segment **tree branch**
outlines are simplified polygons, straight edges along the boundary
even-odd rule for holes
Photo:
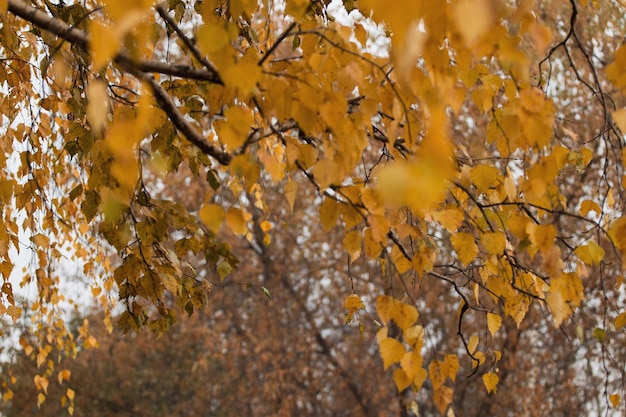
[[[223,165],[228,165],[232,159],[232,155],[221,150],[207,141],[205,137],[197,130],[193,127],[181,112],[168,94],[158,82],[151,76],[140,71],[135,70],[131,67],[124,68],[139,79],[148,83],[157,101],[161,107],[166,113],[173,124],[186,138],[203,152],[216,160]]]
[[[71,26],[59,19],[54,18],[43,11],[31,6],[25,2],[18,0],[9,0],[8,11],[38,27],[54,34],[86,51],[89,51],[89,37],[87,33]],[[114,63],[131,65],[141,71],[146,72],[154,72],[177,77],[198,80],[202,80],[217,84],[224,84],[216,70],[211,67],[207,68],[199,68],[183,65],[174,65],[153,60],[137,60],[130,57],[127,53],[120,51],[114,58]]]
[[[193,42],[184,34],[180,28],[168,13],[166,9],[161,5],[157,5],[156,9],[158,13],[162,18],[176,33],[196,59],[204,66],[207,70],[215,75],[219,81],[218,84],[222,84],[222,81],[216,69],[201,52]]]
[[[121,68],[149,85],[157,101],[177,129],[192,143],[202,151],[216,160],[223,165],[228,165],[232,159],[232,156],[209,143],[201,133],[195,129],[178,109],[172,99],[158,82],[147,73],[153,72],[190,79],[206,80],[218,84],[223,84],[216,70],[211,65],[207,65],[201,60],[207,68],[198,68],[181,65],[173,65],[151,60],[136,60],[129,57],[125,52],[121,51],[114,58],[114,62],[118,64]],[[26,20],[35,26],[50,32],[86,51],[89,49],[89,37],[86,32],[76,29],[38,9],[18,0],[9,0],[8,11]]]

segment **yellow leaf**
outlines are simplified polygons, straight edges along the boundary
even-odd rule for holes
[[[412,350],[405,353],[400,363],[402,369],[406,374],[409,380],[414,380],[417,375],[422,368],[423,359],[420,353],[416,351]]]
[[[285,174],[285,165],[278,156],[263,150],[259,150],[258,153],[259,160],[262,162],[265,169],[270,175],[274,183],[278,183],[284,178]]]
[[[466,43],[470,46],[479,40],[489,29],[493,23],[494,19],[492,4],[489,0],[460,0],[454,4],[453,12],[453,16],[455,24],[458,30]]]
[[[350,294],[352,295],[347,296],[344,301],[344,306],[346,310],[350,313],[354,313],[361,309],[365,307],[359,296],[355,294]]]
[[[384,215],[380,215],[370,214],[367,219],[372,231],[372,235],[375,240],[381,244],[384,244],[387,239],[387,235],[390,229],[390,222],[388,218]]]
[[[408,329],[410,327],[417,321],[419,315],[417,309],[413,306],[405,304],[400,301],[389,296],[382,295],[377,297],[377,301],[376,306],[378,314],[384,326],[391,320],[402,330]]]
[[[460,364],[457,356],[453,354],[449,354],[445,356],[445,361],[448,366],[448,377],[454,382],[456,378],[458,372],[460,368]]]
[[[259,226],[263,232],[267,233],[268,232],[272,229],[273,226],[272,223],[266,220],[265,220],[261,222]]]
[[[392,207],[403,206],[409,206],[416,214],[431,208],[440,203],[445,198],[446,182],[449,173],[445,166],[437,165],[436,161],[424,158],[411,163],[399,161],[380,169],[376,186],[387,205]]]
[[[63,381],[67,381],[70,379],[71,373],[69,370],[65,369],[64,369],[58,373],[58,381],[60,385],[61,383],[62,385]]]
[[[448,369],[448,365],[445,361],[433,360],[430,364],[428,369],[429,377],[433,385],[433,387],[436,391],[440,386],[442,386],[448,376],[449,371]]]
[[[322,159],[316,164],[313,169],[313,173],[315,180],[320,188],[322,190],[328,187],[332,184],[338,181],[341,175],[341,166],[337,161],[329,159]]]
[[[452,401],[453,395],[453,391],[450,387],[441,385],[438,389],[434,390],[433,396],[433,400],[439,411],[442,416],[445,412],[449,405]]]
[[[199,28],[196,34],[196,39],[201,50],[207,54],[211,54],[219,51],[229,44],[229,34],[224,26],[216,22],[207,22]]]
[[[597,216],[603,213],[599,205],[595,202],[591,200],[584,200],[581,204],[580,209],[580,213],[582,216],[586,216],[590,211],[594,211],[596,213],[596,217]]]
[[[580,246],[575,249],[575,253],[578,257],[582,261],[591,266],[595,265],[599,265],[604,258],[605,253],[604,249],[595,242],[596,241],[591,240],[585,245]]]
[[[235,156],[230,164],[231,172],[238,177],[245,179],[247,191],[251,191],[260,175],[260,167],[254,157],[248,154],[244,154]]]
[[[231,16],[235,17],[235,18],[245,13],[250,16],[257,6],[257,2],[253,0],[231,0],[229,3]]]
[[[489,373],[484,374],[482,378],[485,386],[488,392],[489,393],[494,392],[494,394],[497,390],[497,386],[499,379],[498,375],[492,372],[487,372]]]
[[[468,265],[469,263],[473,261],[478,253],[478,248],[475,242],[474,236],[470,233],[461,232],[463,233],[457,233],[451,236],[451,242],[456,252],[459,259],[464,265]]]
[[[361,46],[365,47],[367,40],[368,35],[366,30],[364,26],[363,25],[359,23],[355,23],[354,28],[354,35],[356,39],[361,45]]]
[[[202,222],[207,226],[212,233],[217,234],[220,228],[223,223],[225,216],[224,210],[221,206],[214,204],[204,204],[199,212],[199,217]]]
[[[286,2],[285,13],[297,19],[301,18],[307,9],[309,5],[309,0],[287,0]]]
[[[384,368],[385,370],[392,365],[401,361],[406,351],[404,347],[400,342],[395,339],[387,337],[383,339],[379,342],[379,348],[381,356],[383,360]]]
[[[470,179],[480,193],[486,193],[491,186],[495,185],[497,178],[501,175],[499,170],[493,166],[487,165],[479,165],[471,169],[470,175]]]
[[[406,258],[398,247],[394,245],[391,252],[391,258],[396,268],[398,273],[402,274],[410,270],[412,266],[411,261]]]
[[[426,369],[422,368],[420,368],[417,373],[412,383],[412,387],[415,392],[419,392],[423,384],[428,376]]]
[[[526,229],[531,242],[537,247],[537,249],[545,253],[549,251],[554,245],[554,243],[557,233],[556,227],[552,224],[546,225],[539,225],[532,223],[528,223]]]
[[[563,321],[569,317],[573,312],[572,308],[577,308],[584,297],[582,281],[578,275],[574,273],[565,273],[560,276],[551,278],[550,287],[550,292],[546,298],[547,303],[552,312],[555,327],[559,327]]]
[[[504,188],[506,195],[510,201],[515,201],[517,197],[517,189],[514,178],[511,174],[508,168],[507,169],[507,175],[504,180]]]
[[[66,394],[68,398],[72,401],[74,400],[75,394],[74,390],[68,388]]]
[[[47,390],[49,383],[48,379],[46,377],[39,375],[35,375],[34,378],[34,382],[37,389],[42,391],[47,394]]]
[[[472,335],[468,344],[468,351],[473,354],[478,346],[479,338],[477,335]]]
[[[40,392],[37,397],[37,405],[39,409],[43,403],[44,403],[46,398],[45,394]]]
[[[410,327],[403,331],[404,340],[413,350],[419,351],[423,345],[424,331],[423,327],[419,325],[415,325]]]
[[[357,230],[346,233],[343,240],[343,245],[350,258],[350,261],[353,262],[360,256],[362,243],[362,233]]]
[[[244,212],[241,209],[233,207],[229,207],[226,213],[226,223],[233,233],[238,235],[242,235],[246,233],[247,229],[246,217]]]
[[[91,336],[88,336],[83,345],[86,349],[88,349],[95,348],[99,346],[99,344],[94,336],[90,335]]]
[[[625,326],[626,324],[626,312],[622,312],[616,317],[615,322],[615,326],[617,330],[618,330]]]
[[[120,33],[113,28],[98,21],[91,21],[90,26],[91,37],[90,44],[90,50],[92,57],[93,71],[98,72],[104,66],[110,62],[117,52],[120,46],[121,40]]]
[[[399,392],[402,392],[412,384],[411,380],[401,368],[397,368],[396,370],[395,368],[393,375],[393,379]]]
[[[611,238],[615,243],[615,244],[622,254],[623,256],[626,255],[626,218],[623,217],[615,220],[612,224],[609,230],[609,234]],[[622,263],[626,264],[626,258]]]
[[[109,108],[107,85],[99,79],[91,81],[88,85],[86,93],[88,98],[87,117],[91,126],[95,132],[101,132],[105,125]]]
[[[500,327],[502,322],[502,318],[497,314],[491,313],[487,313],[487,320],[488,328],[493,338],[494,336],[495,338],[495,334]]]
[[[506,245],[506,238],[503,232],[486,232],[481,237],[481,243],[485,250],[490,254],[499,254],[503,253]]]
[[[340,212],[339,207],[337,202],[332,199],[327,197],[322,203],[320,207],[320,220],[322,224],[324,231],[327,232],[335,226],[339,217]]]
[[[626,74],[623,70],[626,66],[626,46],[622,45],[623,46],[619,47],[615,53],[614,61],[606,68],[606,73],[609,80],[617,87],[621,89],[626,89]]]
[[[251,110],[242,106],[230,106],[224,113],[226,120],[219,120],[214,123],[216,133],[220,142],[225,145],[226,149],[232,151],[240,148],[247,140],[249,131],[253,122],[253,115]]]
[[[284,194],[286,198],[289,205],[290,211],[293,212],[293,210],[297,193],[298,184],[297,181],[291,180],[289,180],[285,186],[284,190]]]
[[[616,393],[609,395],[609,400],[613,408],[616,408],[619,404],[621,400],[621,398],[620,394]]]
[[[31,241],[37,246],[42,249],[45,249],[49,247],[49,238],[46,236],[40,233],[37,234],[31,237]]]
[[[622,132],[626,132],[626,108],[622,108],[614,111],[611,115],[615,121],[615,122],[619,128]]]
[[[465,216],[462,210],[458,208],[452,208],[433,213],[433,218],[438,222],[451,233],[455,233],[460,225],[464,222]]]
[[[365,254],[368,259],[374,259],[378,258],[382,250],[382,247],[380,243],[374,239],[373,233],[371,228],[366,228],[364,231],[364,244]]]
[[[554,104],[551,100],[546,98],[543,92],[537,88],[528,88],[521,91],[519,95],[520,109],[519,118],[526,145],[535,146],[541,148],[547,145],[550,141],[552,137],[552,127],[554,122],[555,112]]]
[[[17,307],[13,305],[11,305],[7,307],[7,314],[12,318],[13,322],[15,322],[20,318],[22,311],[22,309]]]

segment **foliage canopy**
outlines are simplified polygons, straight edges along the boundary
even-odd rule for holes
[[[471,373],[479,372],[487,392],[497,392],[501,360],[499,332],[508,325],[547,319],[546,314],[530,315],[533,308],[549,313],[551,323],[582,339],[589,333],[608,350],[619,350],[626,318],[622,287],[626,236],[623,135],[626,125],[624,102],[626,49],[620,46],[625,29],[621,4],[588,2],[453,0],[436,4],[414,1],[395,8],[380,0],[343,1],[354,18],[349,24],[335,20],[321,1],[183,0],[84,1],[59,5],[46,0],[0,0],[2,19],[0,81],[3,134],[0,179],[3,227],[0,231],[0,272],[4,278],[0,312],[16,320],[28,312],[39,338],[21,338],[22,347],[44,370],[36,381],[42,403],[55,362],[48,356],[53,347],[74,355],[78,341],[63,325],[61,304],[69,300],[64,288],[63,262],[76,262],[90,279],[92,297],[110,314],[117,297],[125,310],[116,322],[124,332],[147,327],[160,334],[168,330],[180,309],[190,314],[208,303],[208,294],[245,261],[224,239],[233,234],[262,252],[296,206],[305,204],[328,234],[341,233],[347,285],[337,297],[344,301],[346,321],[358,320],[362,326],[378,325],[377,340],[384,368],[389,368],[399,392],[418,392],[428,380],[437,409],[444,414],[451,404],[460,361],[469,361]],[[430,308],[426,296],[435,281],[454,295],[457,345],[424,362],[425,326],[419,312]],[[357,264],[378,264],[378,286],[356,295]],[[37,287],[37,295],[24,310],[13,293],[12,284]],[[607,406],[619,407],[623,384],[614,383],[607,368]],[[180,197],[198,183],[207,185],[195,202]],[[283,192],[285,205],[270,204],[269,190],[277,187]],[[17,259],[32,256],[23,276],[12,270]],[[597,320],[592,326],[575,318],[581,306]],[[88,347],[98,342],[81,327],[80,342]],[[190,175],[174,187],[171,178],[184,171]],[[465,330],[468,323],[483,323],[485,330]]]

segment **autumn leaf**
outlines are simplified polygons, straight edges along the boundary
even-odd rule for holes
[[[498,315],[493,313],[487,313],[487,322],[488,328],[493,338],[494,336],[495,338],[495,334],[500,327],[502,322],[502,318]]]
[[[576,317],[576,333],[582,344],[586,328],[620,364],[619,335],[626,323],[620,300],[626,256],[624,201],[626,152],[620,131],[625,132],[626,48],[614,45],[624,34],[620,4],[585,0],[572,9],[526,0],[503,5],[487,0],[457,0],[432,4],[413,1],[394,7],[382,0],[327,2],[288,0],[275,7],[253,0],[218,2],[103,1],[98,7],[78,2],[0,0],[3,27],[0,113],[4,117],[0,180],[0,273],[2,277],[0,311],[15,323],[3,337],[20,331],[24,312],[36,324],[17,347],[39,368],[28,406],[56,395],[69,415],[74,411],[74,392],[46,385],[49,378],[68,383],[66,357],[94,352],[109,339],[66,323],[62,312],[85,310],[70,287],[81,286],[64,266],[77,265],[85,283],[85,301],[106,312],[105,328],[139,333],[144,327],[161,336],[184,315],[197,319],[202,308],[216,306],[221,318],[202,330],[222,335],[219,350],[233,356],[232,363],[213,363],[217,399],[234,414],[245,414],[234,399],[274,396],[269,369],[284,369],[283,381],[303,379],[302,402],[330,410],[351,410],[345,385],[332,380],[337,373],[314,359],[332,349],[333,335],[342,333],[353,379],[363,378],[375,359],[351,337],[373,338],[367,320],[347,333],[331,307],[343,303],[348,320],[363,309],[364,300],[376,300],[379,348],[386,368],[394,367],[392,386],[414,397],[430,374],[432,398],[422,396],[424,413],[449,413],[460,363],[458,339],[447,337],[446,323],[457,323],[471,357],[468,364],[483,376],[487,392],[466,396],[468,410],[496,390],[498,360],[516,331],[499,332],[507,315],[520,328],[542,328],[547,333],[506,371],[521,382],[541,364],[543,374],[571,368],[571,347],[558,345],[556,333],[535,310],[548,306],[557,329],[569,320],[585,299],[591,307]],[[570,401],[552,401],[550,389],[531,397],[507,395],[508,409],[529,410],[529,403],[554,405],[553,414],[571,415]],[[608,402],[591,374],[585,384],[575,378],[563,385],[594,403]],[[375,394],[360,386],[373,414],[385,414],[392,398],[383,383]],[[268,352],[298,351],[298,358],[249,354],[260,331]],[[12,408],[21,395],[8,375],[0,381]],[[559,65],[568,42],[554,45],[568,30],[578,50]],[[585,357],[590,369],[602,368],[604,356],[591,348]],[[228,383],[237,363],[250,393]],[[311,393],[319,386],[333,386],[333,405]],[[620,405],[619,387],[607,387],[609,405]],[[194,375],[207,374],[203,358],[193,363]],[[202,340],[209,358],[219,357],[213,343]],[[289,372],[308,367],[320,371],[294,376]],[[502,414],[500,399],[493,397],[491,411]],[[174,377],[153,376],[159,388]],[[297,321],[304,333],[287,332]],[[323,324],[323,338],[310,332]],[[602,50],[602,61],[587,59]],[[260,294],[275,301],[257,303]]]
[[[355,294],[351,294],[344,299],[344,307],[347,311],[346,316],[346,322],[349,323],[356,312],[361,309],[365,308],[365,307],[359,296]]]
[[[226,212],[225,217],[226,223],[233,233],[240,235],[243,235],[247,230],[247,226],[245,213],[241,209],[233,207],[230,207]]]
[[[591,266],[595,265],[599,265],[602,260],[604,259],[605,253],[604,249],[598,245],[595,241],[591,240],[586,245],[582,245],[576,248],[574,252],[582,261]]]
[[[411,380],[406,374],[403,369],[399,368],[398,368],[394,370],[393,377],[398,392],[402,392],[412,384]]]
[[[464,232],[460,232],[455,234],[451,236],[451,242],[461,262],[465,265],[469,264],[476,256],[478,252],[478,248],[475,242],[475,238],[472,234]]]
[[[204,204],[199,213],[199,216],[201,220],[214,234],[218,232],[226,216],[222,207],[214,204]]]
[[[556,237],[557,233],[556,227],[553,225],[538,225],[531,223],[529,223],[526,228],[526,230],[531,241],[540,251],[544,252],[548,252],[550,248],[554,245],[554,241]]]
[[[451,208],[440,211],[434,213],[433,218],[437,221],[443,226],[451,233],[455,233],[460,226],[463,222],[465,218],[464,214],[461,209],[455,208]]]
[[[411,326],[417,321],[419,315],[417,309],[410,305],[405,304],[391,297],[382,295],[377,298],[376,305],[377,311],[382,323],[385,324],[391,320],[402,330],[408,329]]]
[[[484,233],[481,237],[481,244],[489,254],[499,254],[503,252],[505,248],[506,244],[506,237],[503,233],[499,232],[490,232]]]
[[[495,393],[497,390],[497,385],[499,381],[499,379],[498,375],[492,372],[487,372],[489,373],[484,374],[482,378],[488,393]]]
[[[398,341],[392,338],[387,337],[379,342],[379,349],[383,362],[384,368],[385,370],[392,365],[401,361],[406,351],[403,345]]]
[[[499,170],[493,166],[487,165],[478,165],[471,170],[470,177],[471,180],[474,184],[479,192],[487,192],[491,186],[495,184],[496,180],[500,174]]]
[[[433,400],[439,412],[443,415],[448,406],[452,401],[454,392],[452,388],[447,386],[443,385],[434,390],[433,396]]]
[[[442,386],[448,376],[448,364],[444,361],[433,360],[430,364],[428,370],[429,377],[433,385],[433,388],[436,390]]]
[[[422,373],[423,368],[422,367],[423,359],[420,353],[413,350],[405,353],[403,357],[400,362],[401,367],[407,376],[409,381],[413,381],[418,375]]]
[[[359,231],[351,231],[346,234],[343,240],[343,244],[344,248],[350,257],[351,262],[353,262],[360,256],[362,243],[362,233]]]
[[[578,275],[574,273],[566,273],[560,276],[552,278],[550,286],[550,292],[546,298],[546,300],[551,309],[555,326],[557,327],[572,314],[574,309],[578,306],[584,297],[582,281]]]

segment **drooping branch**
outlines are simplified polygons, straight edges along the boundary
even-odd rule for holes
[[[87,33],[79,29],[72,27],[61,20],[53,17],[41,10],[31,6],[23,1],[17,0],[9,0],[8,11],[31,23],[32,25],[52,33],[86,51],[89,49],[89,37]],[[153,72],[183,78],[208,81],[217,84],[222,84],[222,81],[215,69],[209,68],[199,68],[183,65],[174,65],[154,60],[140,60],[132,59],[129,55],[121,50],[114,58],[114,62],[121,64],[129,64],[141,71],[146,72]]]
[[[198,68],[181,65],[174,65],[152,60],[137,60],[130,58],[125,52],[121,51],[114,58],[114,62],[126,71],[149,85],[157,101],[174,125],[185,137],[202,151],[216,160],[223,165],[228,165],[232,159],[231,155],[210,144],[198,130],[194,128],[179,110],[169,95],[153,77],[147,74],[153,72],[190,79],[205,80],[219,84],[223,84],[215,69],[209,64],[202,68]],[[9,0],[9,12],[26,20],[35,26],[50,32],[86,51],[89,49],[89,37],[86,32],[72,27],[40,10],[18,0]]]
[[[138,78],[148,83],[157,101],[161,107],[166,113],[173,124],[185,137],[203,152],[216,160],[223,165],[228,165],[232,159],[232,155],[219,149],[207,141],[205,137],[196,129],[190,123],[180,111],[172,99],[158,82],[151,76],[127,67],[128,71]]]

